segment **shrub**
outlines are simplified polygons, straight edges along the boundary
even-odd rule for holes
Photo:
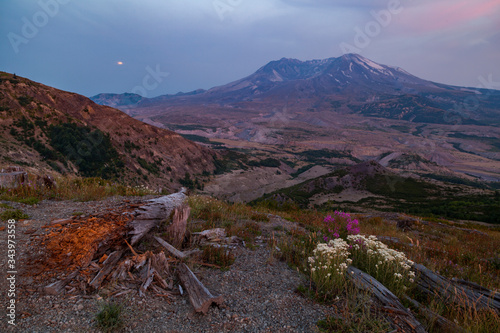
[[[123,311],[123,306],[117,303],[113,302],[106,302],[101,306],[101,311],[96,314],[96,322],[98,327],[105,332],[111,332],[120,328],[123,326],[123,321],[121,317],[122,309]]]
[[[51,125],[49,129],[50,144],[55,149],[76,165],[83,176],[90,177],[101,177],[107,179],[117,178],[120,173],[120,169],[125,166],[119,154],[112,144],[109,134],[104,133],[98,129],[92,130],[88,127],[84,127],[71,123],[65,123],[60,125]]]

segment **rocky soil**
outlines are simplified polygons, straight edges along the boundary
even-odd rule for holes
[[[124,332],[317,332],[316,322],[334,311],[332,307],[317,304],[296,293],[296,288],[305,282],[304,277],[292,270],[284,263],[275,260],[266,240],[276,226],[291,228],[292,224],[277,217],[272,217],[270,222],[263,223],[263,236],[258,238],[253,250],[240,246],[234,250],[235,262],[227,271],[195,265],[191,268],[204,285],[215,295],[223,295],[225,301],[220,307],[212,306],[206,315],[195,313],[186,293],[177,295],[171,300],[148,293],[143,299],[136,291],[116,298],[124,307]],[[48,231],[42,227],[54,219],[67,218],[76,213],[87,215],[97,213],[127,203],[138,203],[148,198],[131,198],[115,197],[93,202],[43,201],[34,206],[12,203],[7,204],[22,210],[31,217],[26,220],[16,221],[16,261],[18,273],[16,277],[16,326],[9,325],[4,310],[0,323],[0,332],[100,332],[96,327],[95,316],[106,297],[104,294],[48,296],[40,292],[40,286],[26,272],[27,263],[26,252],[35,245],[34,239]],[[0,232],[0,268],[3,273],[0,282],[1,303],[4,309],[9,302],[7,277],[7,228]],[[2,221],[0,226],[6,226],[6,222]]]

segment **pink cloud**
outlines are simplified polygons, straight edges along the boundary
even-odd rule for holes
[[[466,0],[454,0],[450,1],[443,1],[428,3],[411,7],[405,8],[401,16],[401,23],[408,30],[419,33],[424,33],[459,28],[474,21],[493,18],[491,23],[496,24],[498,20],[498,16],[500,12],[500,0],[478,0],[474,1]]]

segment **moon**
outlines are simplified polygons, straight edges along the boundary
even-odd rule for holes
[[[123,62],[122,61],[118,61],[117,64],[118,65],[123,65]]]

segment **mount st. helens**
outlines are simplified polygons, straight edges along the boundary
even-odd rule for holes
[[[46,86],[11,74],[0,72],[0,128],[2,128],[2,140],[0,144],[0,166],[19,165],[36,174],[79,174],[85,176],[96,176],[123,181],[130,184],[154,185],[166,189],[179,187],[178,179],[183,179],[187,174],[194,176],[206,172],[213,172],[215,154],[212,150],[194,143],[171,131],[155,127],[136,120],[116,109],[96,104],[86,97]]]
[[[91,98],[98,103],[113,105],[136,118],[156,126],[170,128],[195,139],[200,136],[221,142],[227,146],[248,149],[259,149],[277,154],[284,151],[270,147],[286,147],[289,151],[282,155],[309,150],[349,151],[358,160],[382,160],[387,165],[400,165],[390,160],[405,155],[417,155],[432,164],[412,163],[419,170],[438,167],[489,180],[500,180],[500,91],[452,86],[424,80],[412,75],[400,68],[378,64],[355,53],[323,60],[300,61],[286,58],[268,63],[249,76],[231,83],[210,89],[149,98],[131,94],[101,94]],[[408,164],[402,169],[408,171]]]
[[[341,57],[322,60],[303,61],[285,58],[271,62],[257,70],[254,74],[237,81],[205,91],[201,90],[173,95],[166,95],[149,99],[131,94],[102,94],[92,97],[94,101],[132,111],[135,115],[161,113],[174,114],[179,106],[218,106],[229,119],[232,114],[243,111],[254,113],[271,112],[276,108],[281,109],[285,107],[293,116],[298,116],[301,111],[318,112],[326,111],[340,113],[347,113],[424,123],[453,123],[469,124],[500,125],[500,92],[451,86],[424,80],[410,74],[401,68],[382,65],[356,54],[349,54]],[[471,101],[472,96],[481,104],[473,110],[464,110],[458,105]]]

